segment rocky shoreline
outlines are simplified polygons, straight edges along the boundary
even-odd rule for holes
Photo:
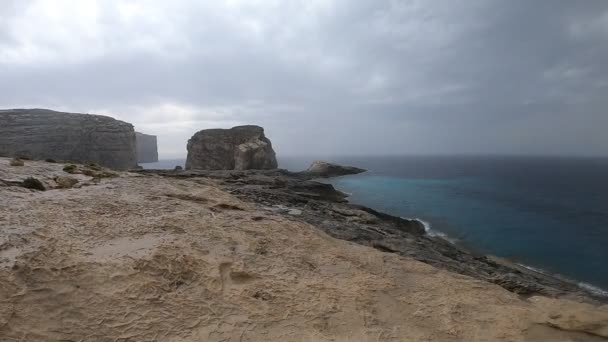
[[[242,200],[255,203],[259,208],[288,217],[293,220],[309,223],[333,237],[372,247],[383,252],[393,253],[420,261],[439,268],[496,284],[525,298],[537,295],[559,298],[574,298],[585,301],[607,303],[608,299],[581,287],[574,282],[529,270],[503,259],[474,253],[437,236],[431,236],[426,233],[423,223],[414,219],[410,220],[383,213],[367,207],[350,203],[346,199],[347,195],[337,190],[332,185],[313,180],[322,176],[318,173],[297,172],[279,169],[275,170],[248,170],[244,171],[196,170],[180,171],[158,170],[140,170],[134,171],[143,174],[179,178],[197,178],[201,177],[214,179],[221,188]]]
[[[66,164],[26,160],[19,163],[0,157],[0,265],[0,341],[158,341],[181,342],[216,341],[520,341],[606,341],[608,337],[608,306],[567,283],[534,275],[470,253],[437,238],[426,235],[420,221],[406,220],[348,203],[346,196],[328,184],[315,181],[311,172],[292,173],[282,170],[250,171],[174,171],[146,170],[115,172],[96,165]]]

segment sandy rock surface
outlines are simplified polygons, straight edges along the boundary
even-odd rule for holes
[[[103,179],[97,183],[78,188],[38,191],[0,184],[0,341],[158,341],[181,342],[208,341],[603,341],[608,339],[608,308],[564,300],[535,297],[524,300],[496,285],[445,271],[417,261],[329,237],[312,226],[283,215],[261,210],[219,189],[210,178],[175,179],[128,173],[122,173],[119,177]],[[9,159],[0,159],[0,179],[18,179],[26,177],[51,178],[61,175],[62,164],[31,162],[20,168],[8,166]]]

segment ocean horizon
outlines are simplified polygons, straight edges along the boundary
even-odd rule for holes
[[[340,177],[326,180],[338,189],[349,194],[349,201],[399,216],[418,219],[425,224],[431,235],[437,235],[475,252],[497,256],[511,261],[534,271],[556,275],[579,282],[581,286],[600,295],[608,296],[608,272],[605,265],[608,259],[608,159],[599,157],[459,156],[395,156],[318,158],[308,157],[279,157],[279,167],[294,171],[304,170],[314,159],[325,159],[333,162],[365,168],[369,171],[363,174]],[[183,167],[186,159],[170,159],[141,165],[145,168],[172,169],[178,165]]]

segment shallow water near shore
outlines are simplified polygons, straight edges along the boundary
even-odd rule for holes
[[[558,274],[576,281],[600,294],[608,288],[608,177],[608,159],[588,158],[504,157],[458,157],[402,156],[398,157],[316,157],[279,158],[279,166],[293,171],[303,170],[315,159],[323,159],[369,169],[365,174],[328,179],[334,186],[350,195],[350,201],[392,214],[424,221],[432,232],[477,252],[499,256],[542,272]],[[144,168],[172,169],[177,165],[183,166],[184,160],[162,160],[158,163],[144,164]]]

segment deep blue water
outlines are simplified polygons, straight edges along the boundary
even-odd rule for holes
[[[350,201],[404,217],[421,219],[430,224],[433,230],[445,234],[456,242],[476,251],[508,258],[513,261],[599,287],[606,290],[608,285],[608,158],[490,157],[453,156],[449,157],[402,157],[334,157],[331,161],[367,168],[369,172],[359,175],[341,177],[330,180],[337,188],[350,194]],[[279,158],[280,167],[295,170],[303,170],[314,158]],[[170,168],[178,164],[172,161]]]

